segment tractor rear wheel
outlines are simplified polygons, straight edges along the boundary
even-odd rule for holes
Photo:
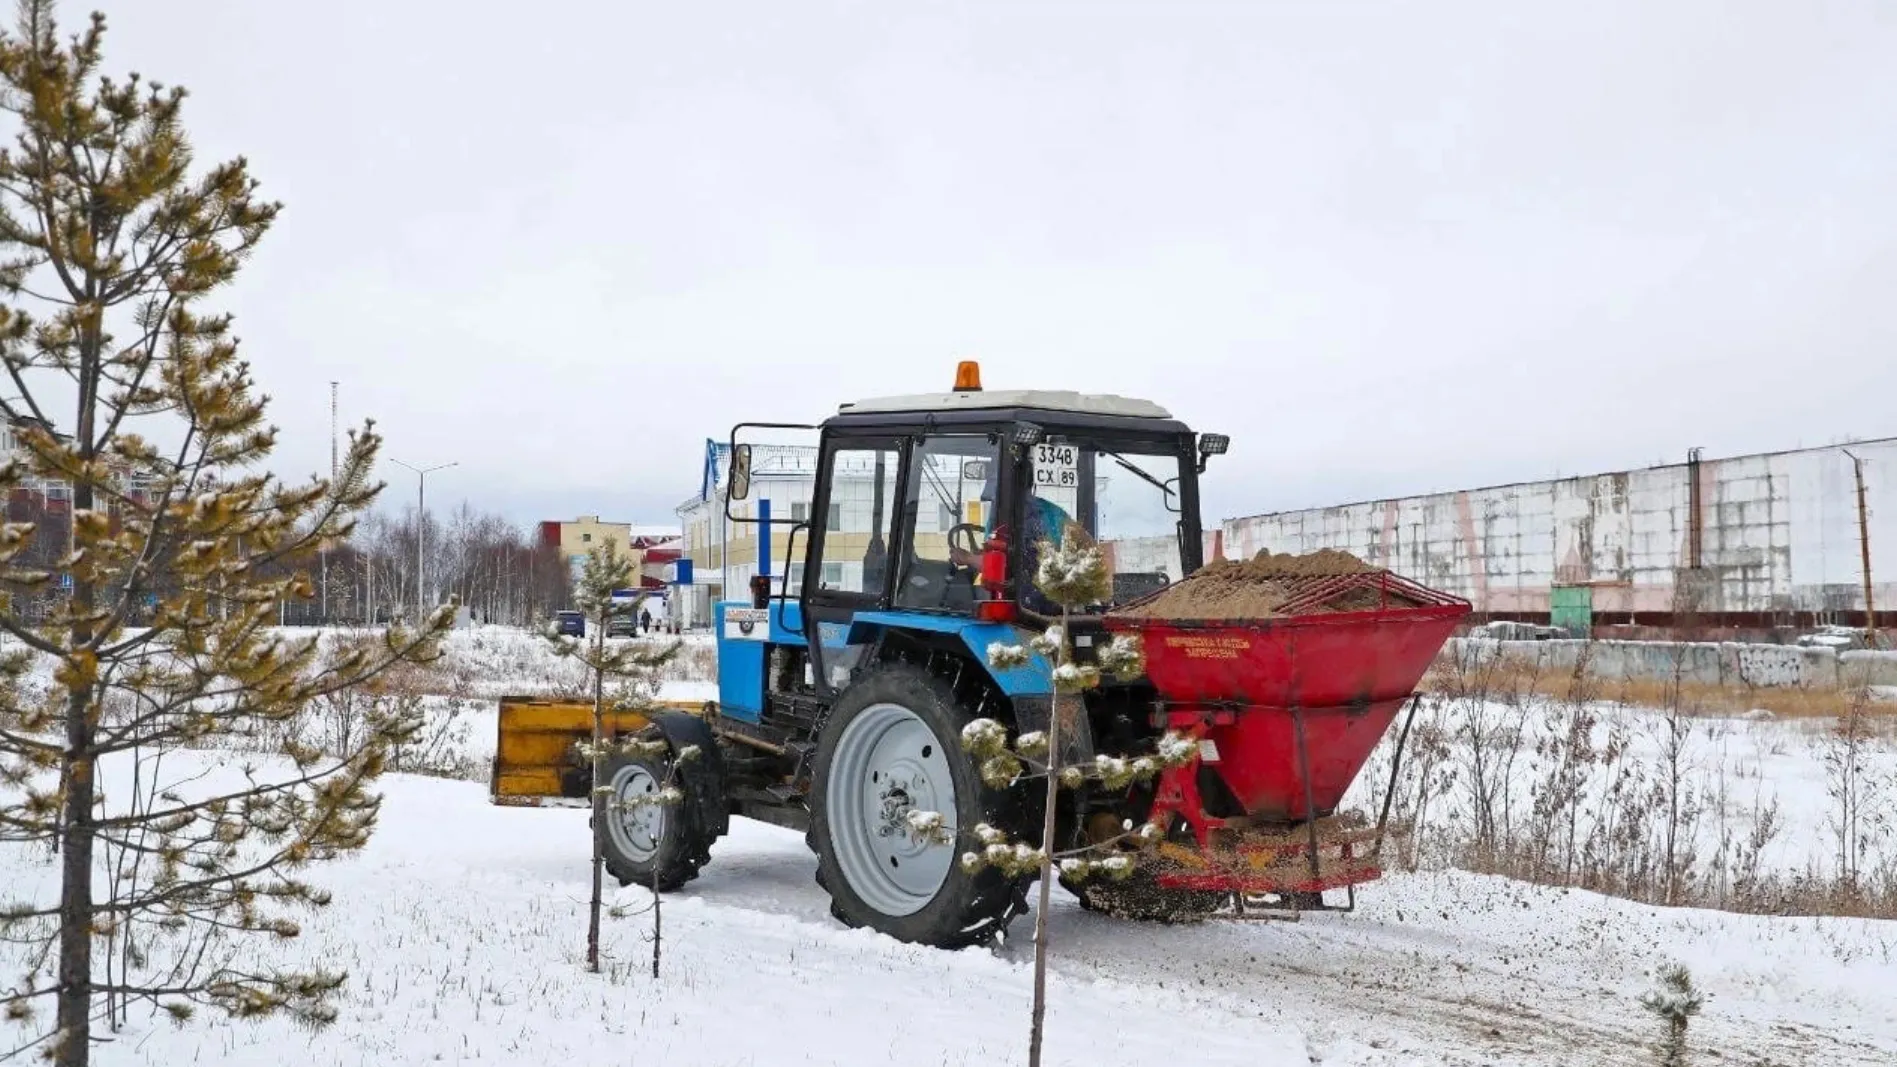
[[[699,868],[709,861],[710,836],[699,827],[691,803],[660,803],[657,796],[668,784],[683,793],[688,789],[685,777],[671,775],[671,757],[615,753],[605,761],[604,781],[608,789],[602,847],[605,869],[622,885],[636,884],[663,892],[674,891],[697,876]],[[656,730],[646,732],[649,739],[661,738]]]
[[[831,711],[820,734],[811,790],[812,818],[808,839],[819,860],[818,881],[832,897],[832,913],[848,925],[870,928],[900,940],[942,947],[957,947],[989,941],[1001,933],[1024,904],[1023,884],[992,868],[966,872],[957,858],[973,845],[973,828],[982,822],[1009,829],[1012,807],[1007,793],[987,787],[960,743],[961,729],[972,719],[945,682],[912,666],[891,664],[877,669],[848,688]],[[930,812],[942,815],[940,839],[918,832],[909,815]]]

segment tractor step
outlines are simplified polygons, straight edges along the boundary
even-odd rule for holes
[[[792,781],[802,781],[808,778],[812,770],[818,745],[813,741],[791,741],[784,745],[785,754],[793,761]]]

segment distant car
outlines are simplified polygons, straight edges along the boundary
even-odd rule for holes
[[[569,610],[555,612],[555,620],[556,632],[561,635],[567,635],[581,637],[585,637],[586,623],[584,614],[578,611]]]

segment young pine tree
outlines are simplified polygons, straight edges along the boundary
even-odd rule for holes
[[[1664,1029],[1657,1051],[1661,1067],[1687,1067],[1687,1037],[1690,1020],[1698,1015],[1703,1005],[1703,995],[1696,986],[1687,968],[1678,964],[1671,964],[1661,969],[1657,988],[1641,997],[1641,1005],[1660,1021]]]
[[[1051,663],[1053,695],[1047,731],[1022,734],[1010,745],[1006,728],[995,720],[979,719],[965,727],[961,744],[979,763],[983,778],[998,789],[1035,777],[1044,778],[1043,819],[1038,847],[1011,840],[1007,833],[983,823],[972,834],[981,848],[964,854],[961,862],[971,870],[991,865],[1017,876],[1037,875],[1040,883],[1035,919],[1035,965],[1029,1053],[1030,1067],[1041,1064],[1046,1001],[1047,921],[1055,873],[1074,884],[1096,877],[1126,879],[1135,872],[1140,852],[1164,838],[1165,828],[1148,822],[1105,840],[1092,840],[1063,851],[1056,839],[1060,789],[1078,790],[1092,783],[1110,791],[1124,790],[1192,757],[1197,748],[1191,740],[1169,733],[1160,738],[1153,756],[1128,759],[1100,755],[1090,762],[1068,762],[1072,735],[1084,710],[1079,696],[1107,676],[1134,677],[1143,669],[1137,639],[1121,636],[1099,651],[1094,665],[1076,663],[1070,633],[1072,612],[1111,598],[1111,571],[1100,549],[1077,524],[1069,524],[1061,543],[1041,542],[1035,585],[1062,610],[1060,623],[1030,641],[1027,647],[996,644],[987,649],[990,663],[1001,670],[1026,666],[1037,652]],[[946,835],[936,813],[911,813],[910,830],[919,835]]]
[[[591,739],[585,751],[592,764],[592,832],[591,878],[586,957],[588,970],[598,972],[607,819],[624,813],[612,810],[611,789],[605,782],[607,760],[615,748],[608,738],[608,710],[641,711],[650,706],[658,670],[675,657],[680,647],[677,642],[661,645],[636,642],[614,643],[606,639],[611,622],[636,617],[645,599],[615,600],[614,592],[638,585],[633,560],[621,553],[615,539],[609,538],[589,552],[575,588],[575,601],[590,627],[589,636],[577,639],[549,633],[557,653],[580,661],[588,671],[593,709]],[[632,739],[619,743],[622,750],[657,756],[666,750],[662,740]],[[659,903],[655,885],[653,906],[655,927],[654,974],[658,968]],[[609,679],[628,683],[618,699],[608,701],[606,687]],[[677,792],[670,780],[651,802],[661,802]],[[674,761],[674,766],[691,757],[690,748]]]
[[[11,143],[0,151],[0,357],[11,385],[0,405],[18,446],[0,467],[0,492],[70,489],[70,524],[0,524],[0,631],[55,669],[43,700],[0,685],[0,844],[57,853],[57,899],[0,893],[0,939],[23,946],[24,973],[0,982],[0,1017],[60,1065],[84,1067],[100,1020],[116,1026],[135,1003],[185,1018],[204,1004],[246,1018],[286,1012],[313,1024],[328,1021],[342,974],[276,970],[245,935],[296,937],[295,911],[330,901],[308,878],[308,865],[362,847],[374,827],[380,798],[370,791],[392,748],[417,728],[407,716],[375,715],[345,751],[327,757],[288,730],[313,699],[363,683],[397,661],[430,655],[445,618],[417,632],[392,631],[379,646],[320,658],[316,638],[291,639],[272,629],[283,601],[314,595],[307,569],[320,542],[343,538],[379,489],[369,478],[379,441],[371,426],[354,435],[336,479],[289,486],[261,470],[276,440],[226,317],[204,309],[211,294],[232,282],[277,217],[240,159],[199,169],[182,122],[183,91],[101,76],[103,18],[66,37],[55,27],[51,0],[21,0],[16,31],[0,34],[0,108],[11,121]],[[162,755],[181,748],[253,746],[284,735],[278,762],[166,780]],[[27,657],[0,662],[0,674],[17,680]]]

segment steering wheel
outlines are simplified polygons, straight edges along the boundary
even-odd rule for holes
[[[981,526],[968,523],[961,523],[952,527],[947,535],[950,548],[965,553],[971,557],[977,557],[981,555],[986,534]],[[966,544],[958,542],[958,535],[965,535]]]

